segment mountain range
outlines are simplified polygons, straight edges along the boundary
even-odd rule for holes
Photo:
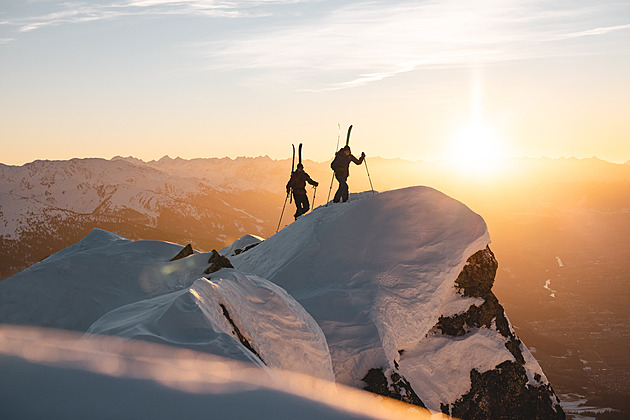
[[[597,409],[630,413],[630,360],[623,350],[630,345],[630,331],[626,326],[630,253],[626,239],[630,233],[630,164],[614,164],[597,159],[569,159],[527,158],[510,160],[499,173],[482,176],[463,173],[445,162],[415,162],[367,157],[374,189],[381,191],[417,185],[429,185],[462,202],[484,217],[491,235],[493,251],[499,263],[494,289],[518,332],[542,366],[564,401],[575,400],[575,413],[595,419]],[[84,238],[95,228],[105,229],[131,239],[153,239],[181,244],[190,243],[198,250],[220,249],[248,232],[264,239],[275,234],[285,197],[284,186],[290,174],[291,159],[276,161],[267,157],[187,160],[167,157],[151,162],[119,157],[112,159],[75,159],[68,161],[37,161],[21,166],[0,165],[0,278],[5,278]],[[332,177],[328,162],[304,161],[306,171],[321,184],[316,192],[314,208],[325,203]],[[350,191],[366,191],[371,187],[364,167],[351,166]],[[292,222],[292,204],[288,203],[280,227]],[[314,190],[309,190],[309,198],[312,202]]]

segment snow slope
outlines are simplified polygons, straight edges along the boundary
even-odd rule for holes
[[[129,342],[113,337],[96,336],[80,339],[73,333],[24,327],[0,326],[0,410],[3,419],[57,419],[61,420],[106,419],[224,419],[315,420],[378,419],[383,420],[440,418],[398,402],[374,398],[372,394],[309,378],[295,373],[278,371],[270,372],[245,364],[211,355],[136,341]]]
[[[473,372],[483,375],[506,363],[514,363],[526,383],[513,384],[526,390],[549,385],[539,365],[520,341],[508,339],[497,318],[487,327],[467,327],[460,336],[441,335],[435,330],[441,319],[458,317],[486,304],[487,299],[466,296],[454,284],[474,254],[485,251],[490,239],[484,219],[459,202],[427,186],[379,193],[352,194],[350,202],[320,207],[250,249],[233,256],[232,251],[259,239],[247,236],[224,249],[235,268],[224,268],[212,274],[203,274],[211,254],[197,253],[176,261],[169,261],[182,247],[159,241],[133,241],[96,229],[82,241],[0,283],[0,322],[54,327],[103,334],[162,343],[236,359],[262,368],[287,370],[363,389],[371,371],[381,370],[389,388],[399,376],[429,409],[439,412],[443,406],[453,406],[473,389]]]
[[[143,339],[202,351],[270,367],[296,371],[327,380],[334,380],[327,344],[319,326],[305,310],[281,288],[264,279],[225,269],[208,279],[202,275],[211,254],[196,253],[186,258],[174,261],[169,261],[181,249],[178,245],[156,241],[132,241],[102,230],[96,230],[78,243],[0,283],[0,319],[3,323],[26,324]],[[232,333],[235,325],[259,354],[255,357]]]
[[[456,293],[454,282],[469,257],[489,244],[490,238],[484,220],[461,203],[431,188],[416,187],[373,195],[369,192],[352,196],[350,202],[316,209],[308,218],[301,218],[255,248],[231,259],[240,271],[254,273],[283,287],[304,306],[320,325],[326,336],[338,382],[361,387],[363,377],[374,367],[394,368],[394,361],[401,362],[401,350],[405,361],[400,370],[419,393],[420,398],[433,409],[439,409],[439,402],[452,402],[470,387],[470,367],[488,370],[505,360],[514,360],[498,332],[486,331],[463,341],[461,347],[486,349],[485,355],[473,358],[459,358],[458,365],[447,367],[435,362],[434,378],[416,371],[416,367],[425,363],[427,353],[441,360],[442,345],[430,345],[425,338],[441,316],[456,315],[481,302],[479,298],[468,298]],[[446,379],[444,387],[458,388],[441,401],[432,390]]]

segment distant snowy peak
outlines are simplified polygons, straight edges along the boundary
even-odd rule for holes
[[[165,240],[194,242],[202,249],[222,248],[234,238],[248,234],[265,235],[271,228],[269,213],[276,212],[271,203],[280,202],[280,196],[262,191],[248,194],[241,191],[220,191],[193,172],[172,173],[135,159],[118,157],[111,160],[97,159],[74,159],[67,161],[37,161],[21,166],[0,166],[0,242],[3,251],[0,255],[0,279],[78,240],[94,227],[104,227],[134,238],[143,237],[157,237]],[[250,208],[252,199],[262,204],[256,209]]]

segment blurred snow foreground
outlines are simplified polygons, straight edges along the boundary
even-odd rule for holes
[[[377,194],[365,193],[351,196],[350,202],[316,209],[265,240],[249,235],[219,251],[230,259],[216,272],[217,253],[195,253],[173,261],[182,246],[158,241],[131,241],[107,231],[95,230],[82,240],[0,283],[0,322],[31,327],[5,326],[0,329],[0,406],[14,418],[48,417],[84,417],[229,418],[425,418],[445,413],[465,418],[510,416],[512,412],[551,418],[564,418],[559,403],[537,362],[517,337],[490,289],[497,263],[489,249],[490,238],[484,220],[461,203],[425,186]],[[503,384],[519,391],[504,397],[489,384]],[[416,404],[408,405],[356,389],[356,387]],[[35,329],[31,326],[70,330],[75,333]]]

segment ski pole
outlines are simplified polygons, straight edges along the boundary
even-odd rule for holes
[[[316,192],[317,186],[314,186],[314,191],[312,205],[313,210],[315,207],[315,202]]]
[[[330,200],[330,197],[334,179],[334,170],[331,179],[331,181],[328,195],[326,203],[326,207],[327,207]],[[338,149],[340,137],[340,125],[338,122],[338,139],[336,147],[335,152],[336,153]]]
[[[283,215],[286,205],[287,200],[289,197],[290,193],[288,192],[286,197],[285,198],[284,204],[282,210],[282,211],[278,225],[276,232],[276,234],[279,230]]]
[[[371,190],[373,193],[374,196],[374,190],[373,188],[371,179],[367,163],[367,159],[365,158],[364,157],[364,161],[367,173],[368,178],[370,183],[371,189]]]
[[[334,178],[334,170],[331,178],[330,187],[327,199],[326,206],[327,207],[330,200],[330,197],[333,184]]]

